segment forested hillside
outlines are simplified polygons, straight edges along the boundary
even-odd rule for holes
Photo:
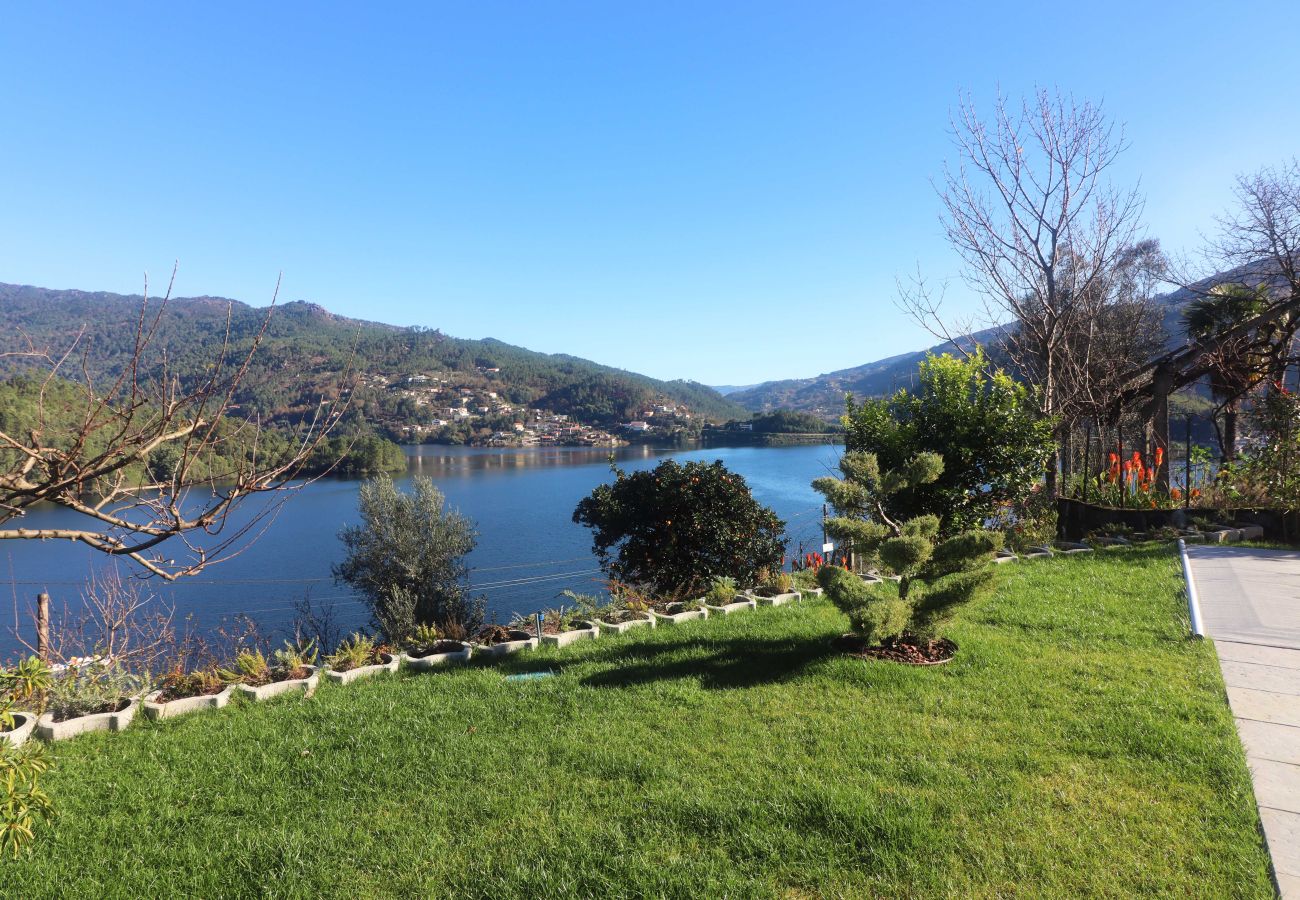
[[[392,381],[418,373],[447,375],[446,384],[491,391],[514,406],[542,408],[592,424],[609,424],[637,417],[644,409],[666,402],[689,408],[697,418],[721,421],[745,415],[743,410],[706,386],[686,381],[661,381],[570,356],[542,354],[494,340],[467,340],[447,336],[436,330],[405,328],[339,317],[314,304],[299,301],[280,305],[270,316],[264,342],[237,398],[243,412],[289,421],[312,410],[319,399],[336,397],[350,375],[383,376]],[[0,354],[24,350],[30,344],[60,352],[76,343],[77,370],[84,360],[92,374],[114,374],[129,360],[143,297],[0,284]],[[205,371],[229,334],[231,358],[245,351],[267,319],[267,310],[220,298],[196,297],[169,301],[146,364],[168,369],[183,378]],[[375,388],[378,378],[362,378],[361,383],[372,385],[353,405],[354,422],[391,420],[400,402],[393,392]],[[32,365],[25,357],[0,356],[0,375],[10,375]]]

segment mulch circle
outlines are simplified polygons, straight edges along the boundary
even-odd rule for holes
[[[912,665],[938,665],[950,661],[958,649],[956,643],[944,638],[930,640],[908,635],[890,639],[876,645],[869,645],[862,637],[852,634],[844,634],[832,640],[833,649],[864,659],[877,659]]]

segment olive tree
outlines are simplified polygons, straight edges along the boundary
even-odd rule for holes
[[[375,625],[394,643],[408,637],[417,625],[433,625],[445,634],[476,631],[483,623],[485,601],[470,594],[466,555],[475,547],[477,535],[473,523],[459,512],[447,508],[442,494],[427,476],[415,476],[411,494],[400,492],[390,477],[381,476],[364,482],[359,490],[359,511],[363,524],[344,527],[338,534],[347,551],[344,561],[333,568],[335,578],[359,591],[369,606]]]

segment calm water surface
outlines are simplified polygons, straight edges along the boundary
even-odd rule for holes
[[[487,598],[489,613],[504,621],[516,612],[531,612],[555,603],[561,589],[596,591],[601,579],[591,548],[590,531],[571,522],[574,506],[598,484],[612,480],[606,448],[476,449],[427,445],[408,448],[409,469],[399,486],[418,473],[431,477],[452,505],[475,521],[481,537],[470,558],[471,582]],[[330,566],[341,558],[340,528],[358,521],[356,480],[331,479],[309,484],[283,505],[271,527],[241,554],[175,585],[148,579],[142,586],[202,628],[211,628],[238,613],[251,614],[267,632],[287,629],[294,618],[293,603],[309,593],[319,603],[332,605],[345,628],[361,627],[367,619],[363,604],[345,587],[333,583]],[[820,499],[809,482],[836,467],[841,447],[821,445],[779,448],[742,447],[679,450],[633,447],[613,451],[623,469],[650,469],[664,458],[709,461],[719,459],[745,477],[757,499],[775,510],[786,523],[791,552],[821,544]],[[114,565],[88,549],[64,542],[7,543],[0,550],[0,577],[11,584],[0,614],[0,660],[17,652],[14,624],[31,640],[32,630],[27,614],[36,592],[49,590],[55,620],[65,609],[75,613],[90,573]],[[76,515],[57,508],[29,512],[23,527],[56,527],[76,521]],[[117,563],[122,574],[134,572],[127,564]]]

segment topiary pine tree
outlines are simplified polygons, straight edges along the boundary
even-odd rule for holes
[[[955,608],[991,587],[995,575],[990,562],[1004,539],[1001,533],[976,528],[940,538],[940,519],[931,513],[902,519],[891,509],[891,498],[916,486],[935,482],[943,471],[943,457],[931,452],[918,453],[900,468],[882,472],[875,454],[857,451],[846,453],[839,466],[843,477],[817,478],[812,484],[833,507],[837,515],[826,522],[826,531],[838,540],[851,543],[855,552],[900,576],[899,582],[868,583],[844,569],[830,567],[819,573],[819,581],[829,598],[848,615],[854,631],[873,645],[908,634],[930,639]]]

